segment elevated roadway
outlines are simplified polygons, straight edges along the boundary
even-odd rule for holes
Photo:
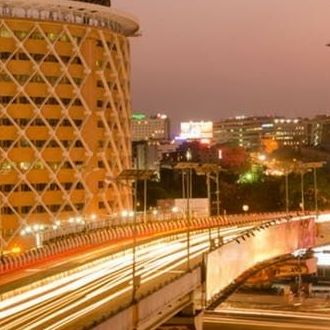
[[[100,309],[114,312],[120,308],[127,308],[131,305],[132,289],[132,252],[130,248],[109,255],[109,250],[105,248],[99,251],[95,261],[86,262],[88,255],[68,257],[66,263],[61,265],[54,262],[56,274],[51,275],[52,270],[33,268],[26,270],[33,274],[35,281],[30,284],[31,276],[25,276],[18,279],[13,283],[8,282],[8,278],[2,280],[7,282],[1,286],[2,292],[0,306],[0,329],[74,329],[83,328],[92,318],[99,319]],[[163,286],[186,274],[187,263],[186,235],[182,233],[165,238],[161,238],[151,242],[139,244],[137,252],[136,265],[137,274],[140,278],[140,288],[136,299],[140,300],[151,293],[157,292]],[[201,264],[203,254],[210,249],[210,233],[207,229],[191,234],[191,257],[190,264],[192,269]],[[222,229],[222,238],[227,241],[238,235],[243,231],[252,228],[249,226]],[[200,286],[201,280],[201,274],[200,269],[189,274],[192,282],[196,279],[196,285]],[[218,231],[214,228],[211,232],[211,239],[218,240]],[[191,288],[195,287],[188,281]],[[9,286],[11,284],[11,290],[7,291]],[[39,272],[44,272],[45,277]],[[76,268],[71,268],[74,264]],[[62,272],[58,271],[62,268]]]
[[[243,310],[238,310],[225,310],[213,312],[206,312],[203,317],[203,325],[205,330],[262,330],[271,329],[292,330],[325,330],[329,329],[330,320],[330,316],[326,314],[316,313],[311,313],[292,311],[292,312],[273,310]]]
[[[123,242],[109,246],[71,256],[67,255],[65,261],[53,260],[53,266],[46,270],[41,263],[25,269],[25,276],[18,276],[13,282],[9,279],[15,277],[15,272],[0,277],[1,300],[0,305],[0,329],[84,329],[96,327],[100,329],[153,329],[182,309],[195,304],[199,310],[207,303],[214,302],[234,283],[239,276],[257,263],[264,262],[279,255],[289,253],[298,248],[307,248],[315,242],[298,239],[306,234],[306,222],[309,217],[284,218],[275,216],[271,222],[256,216],[248,223],[221,228],[219,237],[219,227],[213,223],[211,228],[192,228],[191,237],[189,270],[187,260],[187,236],[184,230],[138,241],[136,260],[136,276],[133,281],[137,289],[134,301],[132,301],[132,290],[133,286],[131,241],[125,241],[126,248],[122,249]],[[262,244],[261,238],[265,239],[264,233],[276,234],[276,227],[281,233],[286,232],[292,245],[277,246],[275,254],[266,253],[263,249],[256,251],[258,258],[251,263],[242,264],[242,259],[236,261],[236,265],[240,263],[245,267],[239,268],[227,265],[236,270],[226,279],[220,276],[220,281],[210,290],[205,283],[205,279],[211,274],[208,270],[222,268],[224,263],[219,259],[215,265],[209,265],[211,258],[206,256],[206,252],[216,253],[228,245],[238,250],[244,250],[244,242],[250,241],[250,247]]]

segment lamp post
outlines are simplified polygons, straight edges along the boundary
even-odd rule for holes
[[[26,226],[25,228],[21,230],[20,235],[23,236],[30,235],[34,236],[35,240],[35,243],[37,248],[41,248],[43,245],[43,239],[44,239],[43,235],[46,228],[46,226],[42,224],[35,224],[31,226]]]
[[[154,170],[129,169],[128,169],[122,171],[116,179],[119,181],[134,181],[133,206],[134,213],[133,218],[133,236],[132,259],[132,284],[133,282],[132,291],[132,301],[135,302],[136,300],[136,296],[137,290],[140,284],[139,277],[136,276],[136,260],[137,230],[137,220],[136,216],[137,210],[137,187],[138,181],[144,181],[145,185],[147,180],[152,178],[156,173]],[[146,204],[146,197],[143,202]],[[146,209],[144,206],[144,210]]]
[[[190,269],[190,233],[191,221],[190,198],[192,198],[192,170],[196,169],[198,167],[198,163],[192,162],[191,161],[192,157],[190,149],[188,149],[186,153],[186,156],[187,162],[180,162],[176,164],[175,169],[181,170],[186,172],[187,182],[186,214],[187,224],[187,267],[189,271]]]
[[[285,173],[285,201],[286,209],[286,213],[289,213],[289,184],[288,179],[289,171],[286,170]]]
[[[284,176],[285,182],[285,209],[286,213],[289,213],[289,175],[292,171],[293,173],[295,163],[294,162],[284,161],[275,161],[269,162],[265,164],[270,172],[271,175]]]
[[[327,162],[321,161],[317,162],[309,162],[304,164],[304,166],[308,169],[312,169],[313,171],[314,190],[314,196],[315,210],[315,215],[317,220],[318,216],[318,198],[317,179],[317,169],[322,168],[325,164]]]
[[[309,163],[297,162],[296,166],[295,167],[295,172],[299,173],[300,175],[300,179],[301,197],[301,202],[300,204],[302,212],[305,212],[305,206],[304,187],[304,175],[311,170],[311,169],[308,164]]]
[[[290,173],[295,172],[300,174],[301,201],[301,205],[302,211],[305,211],[304,186],[304,175],[308,172],[312,170],[313,172],[314,189],[314,193],[315,213],[318,218],[318,202],[317,179],[317,169],[318,169],[324,166],[325,162],[321,161],[317,162],[310,162],[302,163],[304,162],[299,162],[295,161],[290,162],[286,161],[287,162],[281,161],[283,162],[276,161],[272,164],[268,164],[269,169],[274,170],[280,173],[285,176],[285,180],[286,212],[289,213],[289,196],[288,177]]]
[[[208,206],[209,210],[208,211],[208,215],[211,216],[212,214],[212,208],[211,187],[211,179],[215,181],[216,185],[216,201],[217,215],[218,217],[220,213],[219,200],[219,171],[221,170],[223,171],[219,165],[215,163],[204,163],[195,169],[197,175],[205,175],[206,177],[207,190]],[[209,232],[210,250],[211,248],[211,243],[212,239],[211,234],[211,228],[209,228]],[[218,227],[218,238],[220,242],[220,227]],[[215,172],[216,176],[212,176]]]

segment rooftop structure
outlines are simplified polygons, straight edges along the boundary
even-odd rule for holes
[[[111,6],[111,1],[109,0],[74,0],[72,1],[77,1],[81,2],[90,3],[97,4],[105,6]]]

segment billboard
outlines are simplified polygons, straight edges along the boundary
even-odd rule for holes
[[[195,122],[189,121],[191,122],[182,122],[180,126],[180,139],[212,139],[213,137],[213,122],[210,121],[206,122],[203,121],[199,122]]]

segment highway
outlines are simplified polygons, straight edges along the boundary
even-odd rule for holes
[[[1,294],[0,299],[0,329],[6,330],[17,329],[31,330],[40,329],[44,330],[57,329],[77,329],[77,322],[81,324],[101,308],[107,307],[108,312],[130,304],[132,296],[132,248],[127,248],[124,250],[81,265],[73,269],[66,270],[32,283]],[[143,295],[164,283],[175,278],[187,270],[187,234],[178,234],[169,237],[157,239],[151,242],[138,245],[136,251],[136,274],[139,279],[140,285],[137,295]],[[190,263],[192,267],[201,262],[203,253],[209,249],[210,235],[209,229],[191,233]],[[230,240],[241,232],[251,228],[251,226],[221,228],[221,235],[224,241]],[[218,242],[218,229],[212,229],[211,238]],[[66,261],[70,263],[70,258]]]
[[[229,310],[223,309],[220,311],[210,312],[206,310],[203,320],[203,329],[208,330],[267,330],[329,330],[330,318],[329,314],[304,313],[273,310],[237,309],[231,309]]]

